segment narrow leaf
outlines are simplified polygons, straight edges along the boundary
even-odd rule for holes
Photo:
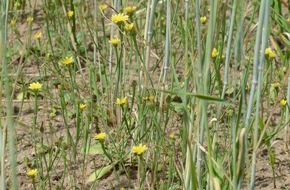
[[[107,166],[106,166],[99,169],[98,169],[90,175],[87,181],[88,182],[92,182],[96,180],[100,179],[109,172],[113,169],[114,165],[112,164]]]

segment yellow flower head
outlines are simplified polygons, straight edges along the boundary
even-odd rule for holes
[[[147,101],[154,102],[155,98],[155,96],[153,95],[148,95],[150,96],[143,97],[143,100]]]
[[[153,95],[151,95],[148,97],[149,101],[154,102],[155,98],[155,96]]]
[[[275,58],[276,56],[276,54],[272,51],[273,50],[269,47],[265,49],[265,55],[270,58]]]
[[[128,15],[130,15],[136,10],[136,6],[129,6],[124,8],[124,12]]]
[[[33,21],[33,16],[32,18],[31,16],[27,18],[27,21],[30,25]]]
[[[274,82],[276,83],[272,83],[272,86],[275,88],[279,88],[281,86],[279,82]]]
[[[39,92],[37,91],[41,90],[42,86],[42,84],[38,82],[34,82],[30,84],[28,88],[33,91],[35,92]]]
[[[18,8],[21,6],[20,2],[18,1],[16,2],[15,2],[14,6]]]
[[[288,102],[284,99],[283,98],[280,102],[281,107],[282,106],[285,106],[287,103]]]
[[[116,104],[121,106],[129,104],[128,103],[128,98],[126,97],[122,98],[117,98],[116,103]]]
[[[215,48],[213,48],[212,53],[212,58],[216,58],[219,54],[218,50]]]
[[[69,10],[67,14],[69,18],[72,18],[74,14],[74,12],[70,10],[70,12]]]
[[[99,7],[99,8],[102,12],[109,6],[106,4],[100,4]]]
[[[146,145],[140,144],[137,146],[133,146],[132,151],[132,153],[139,155],[141,155],[148,149]]]
[[[125,31],[132,31],[134,27],[134,24],[133,23],[129,24],[126,23],[125,26]]]
[[[202,16],[201,18],[200,16],[200,22],[203,24],[205,24],[207,20],[207,17],[206,16]]]
[[[169,136],[169,137],[171,140],[175,140],[175,138],[176,138],[174,133],[171,133]]]
[[[85,109],[86,105],[86,104],[81,103],[79,106],[80,110],[81,110]]]
[[[118,38],[111,38],[113,39],[109,40],[109,43],[115,46],[116,46],[120,43],[120,39]]]
[[[120,24],[125,23],[128,19],[128,15],[125,15],[124,13],[120,13],[118,14],[112,15],[111,20],[116,24]]]
[[[15,26],[17,21],[15,20],[17,19],[12,19],[10,22],[10,24],[13,28]]]
[[[59,84],[56,86],[58,91],[60,91],[62,89],[62,85],[60,84]]]
[[[60,62],[64,65],[69,65],[73,63],[74,61],[73,57],[69,56],[71,57],[66,57]]]
[[[35,33],[34,38],[38,40],[39,39],[42,37],[42,33],[40,32],[36,33],[36,35]]]
[[[28,170],[27,173],[26,173],[28,177],[35,178],[37,176],[38,172],[38,170],[36,169],[30,169],[32,170]]]
[[[94,136],[95,140],[97,140],[102,143],[102,141],[103,143],[106,137],[106,133],[104,132],[99,133],[95,134],[95,138]]]

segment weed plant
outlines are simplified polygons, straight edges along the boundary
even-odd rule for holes
[[[285,0],[222,0],[163,1],[159,0],[138,1],[120,0],[103,1],[79,0],[1,0],[0,34],[1,81],[0,86],[1,112],[0,137],[1,189],[118,189],[183,189],[187,190],[208,189],[256,189],[259,172],[257,162],[262,159],[271,166],[271,183],[273,187],[288,188],[281,179],[277,179],[277,139],[281,140],[283,152],[289,152],[289,130],[290,64],[290,2]],[[267,151],[267,158],[260,156],[263,151]]]

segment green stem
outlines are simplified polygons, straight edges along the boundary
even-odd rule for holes
[[[108,153],[104,145],[104,142],[100,142],[102,147],[102,149],[104,152],[104,154],[108,157],[111,162],[112,163],[113,163],[113,159],[112,158]]]
[[[142,155],[139,155],[138,158],[138,175],[139,189],[142,190],[143,190],[143,177],[142,173],[143,175],[142,171],[143,173],[143,168]]]
[[[36,186],[35,178],[33,178],[32,181],[33,189],[36,190],[37,189]]]
[[[0,6],[0,56],[1,66],[2,70],[1,75],[3,77],[2,81],[5,92],[6,106],[6,113],[7,111],[6,119],[6,123],[8,131],[8,139],[10,167],[11,184],[10,188],[16,190],[18,189],[17,168],[17,160],[16,141],[17,139],[15,135],[16,134],[13,116],[11,94],[11,83],[9,75],[9,68],[7,62],[7,56],[6,52],[7,48],[8,24],[9,2],[11,1],[7,0],[5,1],[1,1]],[[6,190],[5,183],[5,175],[1,174],[1,180],[3,179],[2,185],[1,189],[4,186],[3,190]]]

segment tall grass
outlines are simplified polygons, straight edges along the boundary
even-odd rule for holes
[[[24,184],[34,189],[94,189],[109,188],[161,189],[254,189],[260,185],[256,180],[260,159],[270,164],[272,179],[268,182],[282,189],[283,183],[276,178],[276,153],[272,142],[285,131],[285,145],[288,141],[289,107],[285,100],[289,100],[289,82],[283,81],[289,74],[289,46],[287,13],[284,1],[218,1],[214,0],[170,1],[80,1],[30,1],[15,0],[1,3],[1,99],[5,106],[1,105],[0,151],[1,155],[1,188],[22,189]],[[268,149],[269,161],[260,155],[262,149]],[[21,107],[13,113],[12,104],[21,102]],[[43,84],[36,91],[30,86],[36,82]],[[278,112],[273,123],[274,112]]]
[[[0,31],[0,59],[2,63],[1,73],[1,100],[4,100],[6,108],[5,107],[6,114],[5,121],[1,120],[1,135],[0,139],[1,143],[1,149],[0,153],[1,161],[1,187],[3,190],[6,189],[6,180],[5,159],[6,137],[8,136],[9,159],[10,169],[9,173],[11,181],[11,189],[18,189],[17,172],[17,163],[16,142],[16,138],[14,122],[13,118],[12,103],[12,86],[11,79],[8,73],[9,73],[8,64],[6,55],[7,49],[8,23],[8,19],[9,1],[2,1],[1,4],[1,13],[0,22],[1,26]],[[4,110],[1,104],[1,111]],[[4,97],[2,93],[4,90]],[[2,92],[2,87],[4,88]]]

